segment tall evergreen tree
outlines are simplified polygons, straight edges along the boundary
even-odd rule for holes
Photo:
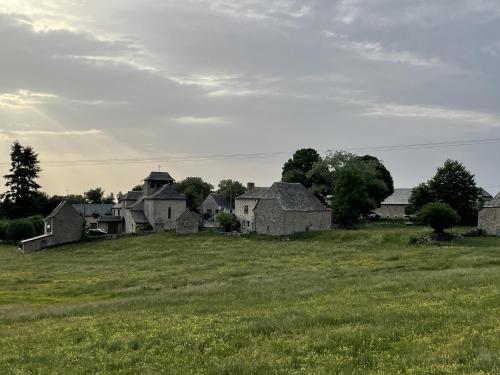
[[[4,204],[12,206],[9,216],[14,217],[19,217],[29,215],[35,213],[36,209],[35,199],[38,193],[38,189],[41,187],[36,181],[41,171],[39,164],[38,155],[31,146],[22,146],[17,140],[12,144],[10,153],[11,161],[11,167],[9,170],[10,174],[4,175],[8,189],[2,196],[4,199]]]

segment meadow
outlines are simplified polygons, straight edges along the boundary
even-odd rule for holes
[[[0,374],[390,374],[500,374],[500,238],[484,237],[465,238],[441,245],[410,245],[409,237],[423,233],[425,228],[378,224],[362,227],[358,230],[300,234],[287,240],[257,236],[230,237],[208,232],[185,236],[169,233],[67,245],[32,254],[22,254],[11,245],[0,245]]]

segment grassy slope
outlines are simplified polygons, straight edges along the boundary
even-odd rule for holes
[[[360,373],[500,373],[500,238],[469,238],[445,247],[408,246],[408,237],[423,229],[392,226],[372,226],[359,230],[303,235],[288,241],[258,237],[230,238],[207,233],[185,237],[167,234],[66,246],[30,255],[22,255],[10,247],[0,245],[0,373],[159,373],[183,374]]]

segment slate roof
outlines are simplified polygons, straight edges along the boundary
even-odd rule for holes
[[[252,189],[237,197],[236,200],[241,199],[259,199],[263,197],[266,193],[269,188],[265,187],[254,187]]]
[[[209,197],[213,198],[217,205],[223,208],[225,208],[230,209],[229,204],[222,194],[216,193],[211,193],[210,192]]]
[[[150,196],[144,197],[144,199],[163,200],[186,200],[186,199],[183,195],[179,193],[170,185],[165,185],[152,195]]]
[[[112,214],[112,210],[113,204],[72,204],[73,208],[75,208],[78,213],[83,216],[84,210],[85,212],[85,216],[92,216],[97,214],[98,216],[110,215]]]
[[[199,220],[199,215],[194,212],[193,212],[187,208],[186,208],[184,212],[176,219],[176,222],[179,221],[183,220],[187,218],[193,219],[194,221],[198,222]]]
[[[130,212],[133,220],[136,224],[148,224],[149,222],[144,213],[142,210],[131,210]]]
[[[500,193],[498,193],[494,198],[484,204],[484,208],[500,208]]]
[[[150,173],[148,177],[145,178],[144,181],[156,181],[169,182],[173,182],[175,181],[170,175],[168,172],[154,172],[154,171]]]
[[[277,200],[284,211],[299,211],[303,212],[312,211],[331,211],[331,209],[323,205],[313,193],[308,190],[300,183],[294,183],[276,182],[269,188],[268,188],[261,200]]]
[[[123,221],[123,218],[120,216],[114,216],[106,215],[101,217],[97,220],[100,222],[119,222]]]
[[[413,189],[411,188],[395,188],[393,194],[384,200],[381,204],[384,205],[408,205],[410,196]]]

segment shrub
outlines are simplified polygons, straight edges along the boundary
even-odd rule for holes
[[[6,234],[9,223],[7,220],[0,219],[0,240],[5,240],[6,238]]]
[[[230,213],[222,212],[216,216],[216,220],[217,224],[223,228],[225,232],[229,232],[233,230],[238,230],[239,228],[239,224],[240,224],[237,218],[234,214]]]
[[[45,225],[44,219],[42,215],[34,215],[27,218],[32,222],[35,232],[37,235],[40,235],[44,233],[44,229]]]
[[[417,221],[423,224],[428,225],[437,233],[443,233],[445,229],[450,228],[456,225],[460,222],[460,218],[457,212],[446,203],[428,203],[418,212],[417,217]]]
[[[32,222],[28,219],[17,219],[11,221],[8,226],[6,236],[8,240],[18,241],[30,238],[35,235],[35,229]]]

